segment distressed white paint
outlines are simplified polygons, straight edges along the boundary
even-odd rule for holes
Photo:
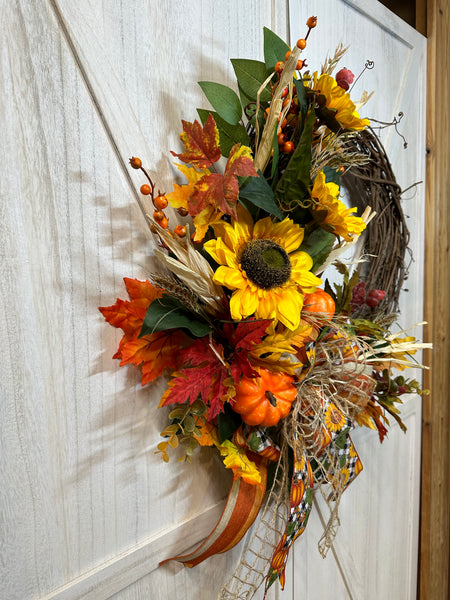
[[[134,198],[142,179],[125,165],[131,154],[142,156],[161,189],[170,189],[174,174],[168,150],[176,148],[181,118],[194,119],[196,106],[207,106],[195,82],[205,78],[232,84],[230,57],[262,58],[262,25],[271,27],[284,37],[288,25],[285,2],[250,0],[215,1],[173,0],[87,2],[18,0],[2,3],[1,87],[0,122],[3,134],[0,218],[0,288],[4,318],[0,322],[2,354],[0,382],[1,450],[1,566],[2,598],[24,600],[176,598],[209,600],[233,570],[242,549],[214,558],[190,571],[173,564],[154,570],[158,561],[200,540],[214,523],[229,484],[214,454],[206,452],[191,466],[177,463],[163,464],[154,453],[166,416],[155,408],[165,383],[141,389],[137,370],[121,368],[112,359],[120,334],[104,323],[96,308],[125,295],[122,276],[141,276],[153,267],[148,231]],[[346,577],[351,580],[354,598],[414,597],[418,499],[419,402],[407,406],[408,438],[394,432],[374,461],[379,444],[372,434],[355,437],[366,468],[344,498],[341,514],[344,525],[336,543],[336,556]],[[292,41],[305,32],[302,24],[309,14],[318,14],[320,27],[310,36],[310,65],[341,39],[353,43],[348,57],[355,72],[367,57],[377,61],[377,69],[365,75],[360,85],[378,91],[368,108],[370,116],[388,120],[400,109],[406,113],[404,132],[410,145],[405,154],[398,137],[386,136],[399,182],[405,186],[422,177],[423,120],[409,117],[423,114],[423,39],[375,2],[347,3],[343,2],[290,2]],[[318,522],[313,519],[295,554],[295,579],[290,578],[283,598],[298,598],[306,580],[305,598],[322,598],[332,588],[336,598],[346,598],[345,586],[331,554],[324,563],[317,554]],[[406,299],[408,322],[421,311],[422,224],[419,189],[409,205],[416,261],[408,286],[417,292]],[[387,517],[380,512],[375,491],[386,480]],[[369,8],[376,21],[370,21],[362,15]],[[397,464],[392,464],[392,449],[400,455]]]

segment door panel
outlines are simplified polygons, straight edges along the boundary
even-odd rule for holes
[[[209,600],[233,570],[245,545],[190,570],[173,563],[157,569],[158,561],[201,541],[218,520],[230,482],[214,453],[205,452],[189,466],[172,459],[168,466],[154,454],[167,414],[156,408],[165,382],[141,388],[139,373],[112,360],[120,334],[105,324],[97,308],[125,295],[122,277],[143,277],[155,268],[150,237],[136,198],[141,179],[126,164],[131,155],[141,156],[160,189],[170,191],[175,174],[168,150],[177,148],[181,117],[193,121],[196,107],[206,105],[196,81],[213,80],[233,84],[230,57],[262,58],[262,27],[266,24],[285,38],[290,14],[291,39],[300,38],[307,15],[319,14],[319,26],[311,37],[309,63],[314,64],[343,37],[352,43],[347,65],[356,71],[368,57],[383,66],[365,74],[360,87],[375,88],[378,96],[367,106],[371,116],[389,121],[400,108],[406,113],[403,132],[410,143],[407,152],[390,129],[383,133],[400,182],[404,187],[422,178],[423,120],[417,117],[422,111],[423,40],[375,3],[279,2],[275,0],[185,1],[87,2],[18,0],[2,4],[4,42],[1,47],[2,104],[0,118],[4,139],[2,146],[0,280],[3,315],[0,326],[3,357],[0,368],[1,409],[2,531],[2,582],[5,599],[126,600],[153,597]],[[333,554],[323,562],[316,549],[321,527],[317,514],[297,546],[283,598],[322,598],[332,584],[336,597],[370,598],[367,586],[381,593],[396,581],[414,597],[420,437],[420,404],[414,400],[405,410],[409,427],[407,438],[395,430],[379,452],[376,436],[361,431],[356,442],[366,468],[341,503],[342,525]],[[408,324],[421,312],[421,187],[408,202],[415,258],[408,286],[417,293],[406,298]],[[369,4],[374,17],[363,16]],[[389,501],[387,516],[379,507]],[[270,598],[280,596],[274,585]]]

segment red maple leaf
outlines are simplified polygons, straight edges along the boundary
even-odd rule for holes
[[[224,174],[214,173],[207,174],[198,180],[194,187],[194,190],[189,199],[189,204],[190,214],[194,215],[198,214],[209,205],[216,207],[225,214],[231,215],[236,218],[236,207],[239,195],[239,187],[238,176],[258,176],[253,164],[249,148],[240,144],[236,144],[231,151],[226,165]]]
[[[200,169],[206,169],[221,158],[221,152],[219,144],[219,133],[213,116],[210,113],[203,127],[197,120],[192,123],[182,120],[183,128],[183,132],[180,137],[185,148],[184,152],[179,154],[170,152],[184,162],[189,163]]]
[[[236,348],[240,348],[250,350],[253,344],[261,342],[269,326],[273,321],[269,319],[248,319],[239,322],[233,334],[231,339]]]
[[[174,374],[168,388],[161,399],[160,406],[171,404],[183,404],[187,402],[191,404],[200,396],[208,407],[208,420],[215,418],[223,409],[223,404],[234,396],[234,386],[227,363],[222,359],[223,349],[221,345],[210,346],[209,338],[202,338],[195,341],[191,346],[180,351],[180,359],[186,366]]]
[[[253,344],[259,343],[266,334],[266,331],[272,321],[268,320],[247,319],[239,322],[236,327],[233,323],[228,323],[224,324],[223,329],[224,334],[234,350],[230,357],[230,368],[233,379],[237,383],[243,375],[247,377],[256,377],[258,375],[248,358],[248,352],[251,348]]]
[[[208,420],[212,419],[222,412],[225,402],[233,400],[235,392],[235,383],[239,382],[242,376],[254,377],[258,375],[248,358],[248,351],[254,343],[259,343],[265,335],[271,320],[264,320],[248,319],[237,324],[231,323],[224,323],[222,327],[223,335],[233,349],[228,358],[224,358],[224,347],[216,342],[210,342],[208,337],[198,339],[188,347],[179,350],[179,358],[183,368],[174,373],[168,388],[162,397],[160,405],[193,403],[200,396],[208,407]]]

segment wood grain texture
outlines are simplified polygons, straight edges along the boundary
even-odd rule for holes
[[[138,371],[119,367],[113,358],[120,334],[104,323],[96,308],[125,295],[122,276],[142,277],[155,267],[147,227],[135,201],[141,178],[125,166],[129,155],[141,155],[160,189],[170,190],[175,174],[168,150],[177,148],[181,118],[195,119],[197,106],[208,106],[195,82],[202,79],[233,83],[229,57],[262,58],[262,28],[265,24],[286,37],[288,2],[275,0],[184,0],[107,0],[100,2],[58,0],[36,3],[31,0],[2,1],[2,17],[0,125],[3,135],[0,217],[0,293],[1,303],[0,337],[3,353],[0,369],[0,446],[2,541],[0,565],[3,596],[9,600],[104,598],[135,600],[152,597],[209,600],[234,568],[244,545],[191,570],[173,564],[154,570],[158,561],[200,540],[214,521],[230,483],[216,457],[207,451],[190,467],[173,461],[167,467],[153,454],[167,415],[155,409],[165,382],[141,389]],[[417,502],[403,502],[405,490],[415,493],[418,439],[410,436],[407,444],[397,430],[379,455],[379,462],[371,462],[378,440],[366,435],[359,440],[364,460],[374,471],[362,475],[342,514],[349,537],[341,538],[342,548],[354,545],[346,563],[328,556],[325,569],[316,547],[320,524],[316,517],[289,566],[290,578],[282,598],[296,600],[307,589],[308,598],[323,598],[330,588],[342,599],[349,589],[342,577],[355,580],[355,590],[365,594],[369,585],[376,589],[376,573],[360,565],[383,552],[386,537],[378,536],[372,554],[363,552],[382,519],[375,500],[385,472],[397,483],[389,487],[388,501],[395,506],[386,519],[386,529],[408,531],[408,551],[413,551]],[[422,77],[421,55],[415,51],[416,38],[404,38],[398,19],[385,23],[386,15],[375,7],[372,22],[401,32],[393,39],[377,33],[367,51],[378,48],[380,61],[389,60],[389,69],[380,69],[359,85],[384,90],[382,119],[390,119],[400,108],[413,113],[418,93],[407,65],[415,64],[415,79]],[[356,30],[363,41],[371,36],[358,23],[370,3],[323,3],[321,21],[325,30],[311,44],[311,64],[337,41],[354,42]],[[406,187],[420,171],[420,160],[413,151],[399,182]],[[407,126],[408,141],[420,144],[421,120]],[[398,453],[400,464],[408,464],[404,474],[386,467],[391,452]],[[401,140],[385,131],[391,153],[401,156]],[[419,407],[411,402],[405,413],[414,432]],[[367,515],[367,505],[376,515],[363,526],[352,514]],[[361,65],[361,45],[350,50],[348,58]],[[290,3],[291,18],[294,4],[316,13],[317,3]],[[414,269],[410,288],[419,289],[422,280]],[[304,16],[290,27],[294,41]],[[403,561],[394,567],[409,581]],[[422,258],[417,248],[416,263],[419,272]],[[280,596],[275,586],[270,597]],[[420,240],[420,222],[415,237]]]
[[[142,390],[137,370],[120,368],[112,358],[120,334],[105,324],[96,307],[113,303],[116,297],[125,295],[122,276],[143,277],[153,268],[147,228],[136,204],[134,188],[142,183],[133,171],[134,184],[123,165],[131,154],[142,155],[161,189],[169,189],[174,176],[168,149],[177,148],[181,117],[194,119],[196,107],[207,105],[195,83],[198,79],[231,78],[230,56],[262,56],[262,25],[286,26],[285,14],[274,14],[274,3],[250,1],[223,3],[171,2],[40,3],[19,0],[2,4],[1,78],[3,89],[0,117],[3,132],[1,194],[0,296],[5,319],[1,321],[0,332],[4,354],[1,366],[1,475],[3,484],[1,570],[2,594],[7,598],[34,599],[59,594],[66,598],[82,597],[99,572],[109,596],[129,585],[132,568],[118,558],[125,555],[140,559],[135,578],[156,566],[155,552],[161,560],[202,539],[208,531],[201,515],[219,511],[231,481],[215,456],[207,451],[191,468],[174,461],[168,468],[154,453],[167,414],[155,408],[165,386],[163,381]],[[240,551],[196,569],[195,580],[206,595],[216,565],[232,569]],[[198,597],[192,584],[183,591],[183,599]],[[109,580],[111,563],[121,568]],[[163,570],[160,581],[172,578]]]
[[[427,196],[425,287],[425,314],[428,322],[427,335],[434,345],[433,350],[427,356],[427,361],[433,369],[425,377],[425,384],[432,392],[424,401],[423,421],[422,478],[421,538],[419,596],[421,600],[443,600],[448,598],[450,593],[450,572],[449,568],[450,552],[450,416],[449,412],[450,366],[449,336],[450,332],[450,312],[448,300],[450,296],[449,247],[450,222],[448,192],[450,184],[450,163],[449,156],[450,122],[447,105],[450,94],[450,12],[448,2],[428,0],[427,5],[428,56],[427,103]]]
[[[308,599],[319,600],[327,596],[327,590],[336,588],[338,596],[350,600],[388,598],[415,599],[416,593],[420,484],[421,400],[412,396],[401,409],[408,428],[406,436],[394,425],[386,441],[380,446],[377,435],[367,430],[356,430],[352,436],[365,468],[343,497],[340,506],[341,524],[332,553],[323,562],[318,553],[317,544],[322,528],[319,517],[313,510],[306,530],[294,549],[297,594],[303,581],[307,581]],[[351,96],[357,99],[364,89],[376,93],[360,112],[363,116],[389,122],[401,110],[405,115],[399,128],[408,141],[407,150],[392,127],[382,131],[381,136],[399,184],[405,189],[415,182],[423,182],[403,196],[402,201],[411,235],[410,245],[414,257],[400,302],[401,310],[399,322],[403,328],[423,321],[423,283],[425,196],[425,66],[425,39],[382,5],[371,1],[317,2],[290,2],[292,40],[302,36],[304,23],[310,14],[318,15],[318,25],[308,40],[308,64],[313,68],[321,65],[328,51],[331,55],[340,41],[351,46],[340,63],[358,74],[368,58],[376,63],[373,71],[366,71]],[[411,333],[421,339],[422,333],[419,327]],[[422,373],[417,371],[408,375],[421,379]]]

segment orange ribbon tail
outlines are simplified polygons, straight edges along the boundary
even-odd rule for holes
[[[239,478],[233,481],[224,510],[216,526],[207,538],[192,552],[186,555],[173,557],[161,562],[160,566],[169,560],[176,560],[182,562],[188,567],[193,567],[215,554],[226,552],[237,544],[242,538],[253,523],[261,507],[267,484],[267,460],[256,456],[251,457],[258,465],[261,476],[261,483],[252,485]]]

